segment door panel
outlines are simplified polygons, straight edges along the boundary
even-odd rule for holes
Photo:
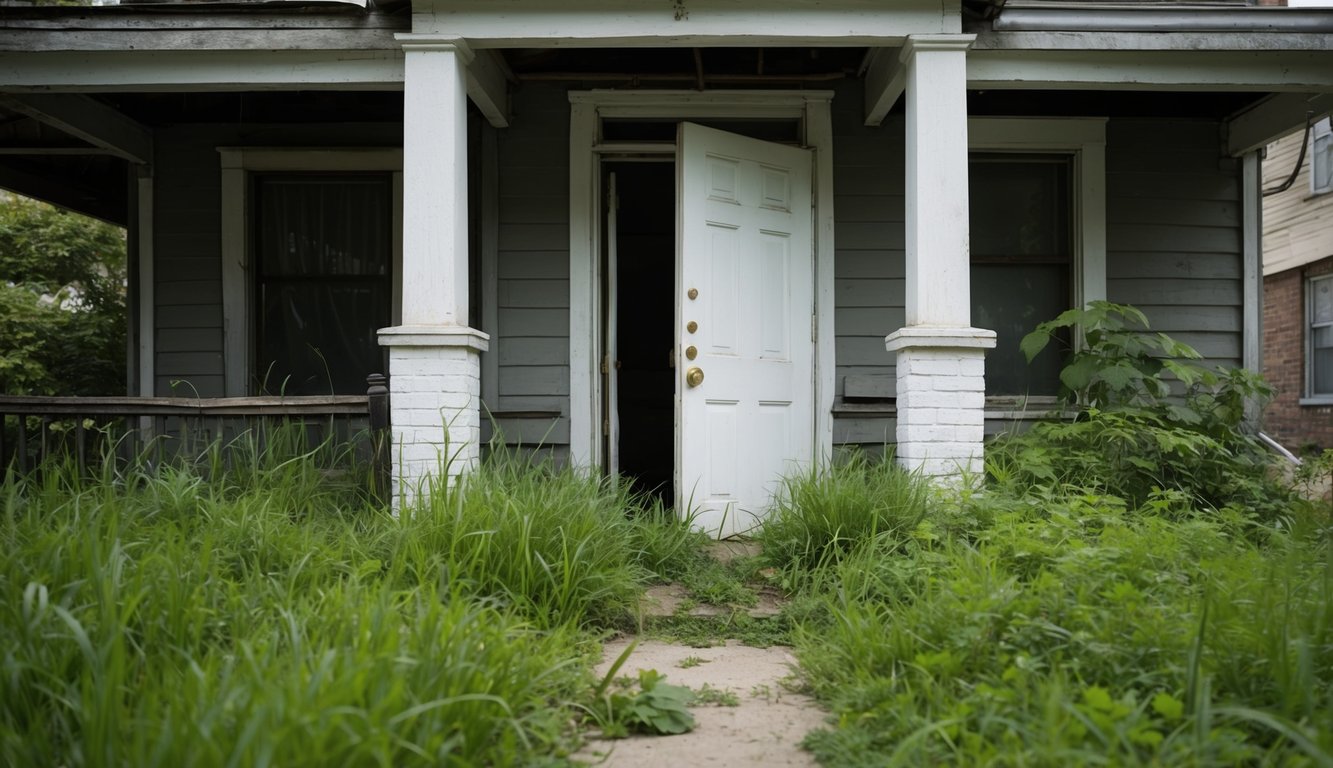
[[[697,525],[724,536],[751,530],[764,516],[781,477],[809,463],[813,448],[813,347],[810,330],[813,311],[813,258],[811,222],[811,157],[809,151],[757,140],[682,122],[677,147],[678,194],[677,323],[677,509],[692,511]],[[692,388],[687,377],[692,367],[702,370],[703,381]],[[688,360],[687,348],[694,347],[698,357]]]

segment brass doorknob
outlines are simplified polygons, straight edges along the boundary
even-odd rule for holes
[[[704,373],[701,368],[694,366],[688,369],[686,373],[686,382],[688,386],[692,388],[697,387],[704,381]]]

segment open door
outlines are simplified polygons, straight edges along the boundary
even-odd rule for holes
[[[810,152],[682,122],[677,141],[677,291],[676,486],[678,511],[696,513],[695,524],[723,537],[751,530],[762,520],[782,476],[809,464],[813,453],[814,427],[813,260]]]

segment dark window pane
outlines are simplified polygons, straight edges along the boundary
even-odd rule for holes
[[[1067,268],[1063,265],[1025,265],[1019,266],[973,265],[971,273],[972,320],[974,326],[996,331],[997,346],[985,354],[986,395],[1058,395],[1061,351],[1050,345],[1029,365],[1019,347],[1021,339],[1039,323],[1052,318],[1068,308]]]
[[[1020,155],[1011,157],[980,155],[974,157],[970,167],[970,200],[971,252],[975,261],[1068,261],[1070,247],[1069,222],[1069,164],[1066,157],[1036,158]]]
[[[364,393],[367,374],[385,371],[385,356],[377,342],[377,331],[391,322],[391,186],[388,174],[267,174],[256,177],[254,185],[257,330],[255,388],[261,392],[295,395]]]
[[[262,273],[265,277],[287,277],[345,275],[386,276],[389,266],[391,199],[388,178],[378,176],[260,176],[256,185],[258,213],[257,237]]]
[[[1041,322],[1050,319],[1069,308],[1072,243],[1071,163],[1069,156],[1018,154],[975,154],[970,161],[971,310],[973,326],[996,331],[997,347],[986,354],[986,395],[1058,395],[1062,351],[1051,345],[1029,365],[1019,347],[1022,338]]]
[[[358,394],[365,391],[367,374],[384,370],[385,363],[377,339],[377,330],[385,325],[389,312],[387,293],[378,286],[352,283],[330,284],[291,282],[265,285],[262,290],[261,303],[263,334],[258,356],[259,368],[256,372],[262,391],[292,395],[337,394]]]

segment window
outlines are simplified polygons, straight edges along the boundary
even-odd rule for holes
[[[1311,189],[1314,194],[1333,192],[1333,127],[1328,116],[1314,124],[1311,135]]]
[[[261,393],[306,394],[364,394],[366,374],[386,371],[377,331],[399,323],[400,286],[394,275],[401,269],[402,229],[402,151],[397,148],[311,148],[219,147],[221,178],[222,313],[223,317],[224,389],[228,397]]]
[[[973,154],[969,163],[972,325],[996,331],[998,345],[986,355],[986,394],[993,396],[1030,395],[1049,396],[1058,394],[1061,352],[1052,345],[1029,364],[1020,349],[1020,340],[1039,323],[1052,318],[1070,307],[1073,245],[1071,215],[1072,162],[1069,155],[1009,154]]]
[[[1308,305],[1309,329],[1309,346],[1306,358],[1308,362],[1308,391],[1311,398],[1333,398],[1333,275],[1310,279]]]
[[[292,395],[363,393],[367,374],[386,370],[387,362],[377,340],[377,330],[391,324],[392,179],[389,173],[255,173],[252,178],[252,222],[254,274],[255,340],[254,390]]]
[[[1031,328],[1069,308],[1106,297],[1105,150],[1105,118],[1051,118],[969,117],[971,250],[972,254],[972,324],[997,331],[997,347],[986,354],[986,395],[996,397],[1057,395],[1061,352],[1049,349],[1029,367],[1018,344]]]

